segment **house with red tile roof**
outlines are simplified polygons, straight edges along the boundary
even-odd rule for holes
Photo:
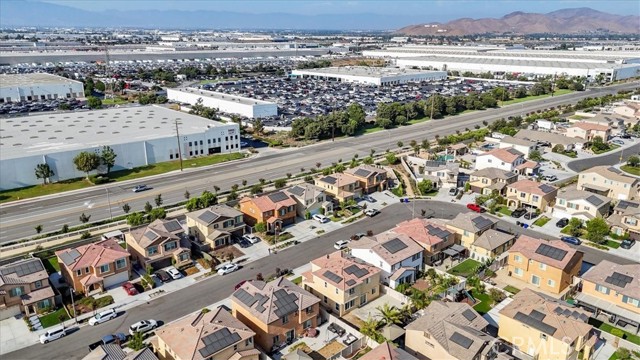
[[[567,128],[567,136],[570,137],[582,139],[588,141],[592,141],[594,137],[599,136],[603,141],[607,141],[611,134],[611,130],[609,126],[586,121],[584,122],[580,122],[574,123],[571,127]]]
[[[536,210],[542,212],[546,211],[548,207],[553,206],[558,192],[558,188],[554,186],[527,179],[523,179],[507,185],[507,206],[513,209],[518,208],[524,208],[530,210]]]
[[[408,236],[414,241],[424,248],[424,253],[423,257],[426,264],[430,265],[444,258],[443,251],[451,246],[455,243],[455,232],[449,231],[444,224],[428,219],[414,218],[414,219],[402,222],[396,225],[397,226],[390,231],[399,234],[404,234]]]
[[[498,148],[477,156],[476,161],[475,170],[482,170],[486,168],[495,168],[510,172],[515,172],[519,174],[530,175],[536,174],[539,169],[539,164],[534,161],[527,161],[525,158],[525,154],[512,147],[506,148]]]
[[[120,245],[114,238],[109,239],[73,248],[57,251],[56,254],[62,275],[68,284],[72,285],[76,292],[87,294],[96,291],[103,291],[114,286],[118,286],[130,279],[131,272],[130,255],[128,251],[120,246]]]
[[[239,201],[240,209],[244,216],[244,220],[248,225],[253,226],[258,223],[263,223],[267,226],[267,230],[271,230],[295,223],[296,215],[296,201],[284,191],[277,191],[266,195],[251,197],[244,197]]]

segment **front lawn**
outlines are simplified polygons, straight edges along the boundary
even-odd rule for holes
[[[620,242],[619,242],[612,240],[607,240],[605,244],[604,245],[611,248],[616,249],[620,247]]]
[[[458,276],[468,277],[473,274],[480,264],[479,262],[472,259],[466,259],[466,260],[449,270],[448,273]]]
[[[302,276],[299,276],[295,278],[291,281],[296,285],[300,285],[302,282]]]
[[[551,220],[551,219],[545,216],[542,216],[533,223],[534,225],[542,227],[543,226]]]
[[[478,292],[474,290],[470,293],[478,302],[472,307],[481,315],[483,315],[487,313],[491,310],[492,306],[491,305],[493,301],[492,300],[487,293],[478,293]]]
[[[61,308],[49,314],[43,316],[39,318],[41,324],[43,328],[45,328],[61,323],[60,318],[63,317],[63,321],[70,319],[64,308]]]
[[[616,149],[620,147],[619,145],[615,144],[608,144],[608,148],[603,150],[597,150],[591,149],[594,154],[602,154]]]
[[[507,216],[511,216],[512,212],[508,207],[504,206],[503,206],[498,209],[498,213],[500,213]]]
[[[640,176],[640,167],[635,167],[627,165],[624,165],[620,167],[622,170],[633,175]]]
[[[640,346],[640,336],[631,333],[624,330],[620,329],[596,319],[590,318],[589,320],[589,324],[601,330],[622,338],[635,344]],[[618,335],[622,333],[622,336]]]
[[[517,288],[513,286],[509,285],[508,285],[504,287],[504,290],[515,295],[516,294],[520,292],[520,289]]]
[[[277,243],[282,242],[290,239],[294,237],[291,233],[285,232],[284,232],[277,235]],[[275,244],[276,240],[276,236],[275,235],[271,235],[263,234],[264,235],[259,236],[270,244]]]

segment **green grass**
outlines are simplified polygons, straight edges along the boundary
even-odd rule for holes
[[[640,176],[640,167],[633,167],[628,165],[624,165],[620,167],[622,168],[621,169],[626,172],[633,175]]]
[[[620,242],[619,242],[612,240],[607,240],[605,244],[604,245],[611,248],[616,249],[620,247]]]
[[[422,118],[410,120],[407,123],[407,125],[412,125],[424,122],[430,120],[430,117],[424,117]]]
[[[58,263],[57,256],[51,256],[51,257],[44,259],[43,258],[43,263],[47,272],[51,274],[52,273],[58,272],[60,271],[60,267]]]
[[[623,336],[622,338],[635,344],[640,346],[640,336],[631,333],[624,330],[620,329],[596,319],[590,318],[589,320],[589,324],[603,331],[613,334],[612,330],[616,329],[622,332]]]
[[[543,226],[551,220],[551,219],[545,216],[542,216],[533,223],[534,225],[542,227]]]
[[[302,277],[300,276],[295,278],[292,280],[292,284],[293,283],[297,285],[300,285],[302,282]]]
[[[546,98],[551,97],[551,94],[542,94],[544,95],[532,96],[528,96],[523,98],[515,99],[510,100],[502,102],[499,101],[498,103],[500,106],[504,106],[514,104],[520,103],[528,101],[542,99]],[[564,95],[573,92],[572,90],[564,89],[559,89],[554,92],[554,96]]]
[[[513,286],[509,285],[508,285],[504,287],[504,290],[515,295],[516,294],[520,292],[520,289],[517,288]]]
[[[220,82],[231,81],[235,81],[240,79],[238,78],[226,78],[224,79],[219,79],[207,80],[203,80],[199,81],[199,83],[200,85],[217,83]]]
[[[43,328],[51,327],[52,326],[61,323],[59,318],[62,314],[64,316],[64,320],[68,320],[69,318],[64,308],[61,308],[49,314],[43,316],[39,318],[42,326],[43,326]]]
[[[606,153],[610,151],[612,151],[620,147],[619,145],[615,144],[609,144],[609,145],[608,149],[602,150],[592,150],[594,154],[601,154]]]
[[[466,260],[449,270],[448,273],[459,276],[467,277],[473,274],[480,263],[472,259],[466,259]]]
[[[491,308],[492,301],[488,294],[483,293],[479,293],[474,290],[471,293],[474,298],[479,301],[479,302],[474,305],[473,307],[480,315],[484,315],[490,311],[492,307]]]
[[[580,115],[574,115],[569,117],[571,119],[578,120],[582,120],[589,119],[589,117]]]
[[[131,103],[125,99],[119,98],[121,97],[115,97],[117,98],[104,99],[102,100],[102,104],[105,105],[115,105],[126,104]]]
[[[78,178],[45,185],[36,185],[22,188],[3,191],[0,192],[0,203],[1,203],[42,196],[94,186],[84,178]],[[114,171],[109,174],[110,181],[123,181],[161,174],[180,169],[180,162],[177,160],[130,169]],[[192,168],[216,164],[223,162],[241,159],[245,156],[240,153],[231,153],[229,154],[221,154],[185,160],[183,162],[183,168]]]
[[[511,216],[512,212],[508,207],[504,206],[503,206],[498,209],[498,211],[499,213],[507,216]]]

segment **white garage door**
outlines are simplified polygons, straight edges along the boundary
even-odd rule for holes
[[[104,281],[104,285],[105,289],[108,289],[115,286],[118,286],[124,282],[128,281],[129,279],[128,272],[125,271],[105,278]]]

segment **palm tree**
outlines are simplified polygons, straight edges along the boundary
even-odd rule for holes
[[[414,307],[418,310],[425,308],[428,304],[429,303],[428,298],[425,292],[415,289],[414,288],[410,296],[411,301]]]
[[[402,318],[401,313],[395,306],[391,306],[386,302],[385,304],[376,308],[380,314],[381,317],[385,324],[402,324]]]
[[[377,334],[378,336],[377,330],[381,322],[371,317],[370,317],[366,320],[365,320],[360,328],[360,332],[364,335],[374,339],[377,338]]]

